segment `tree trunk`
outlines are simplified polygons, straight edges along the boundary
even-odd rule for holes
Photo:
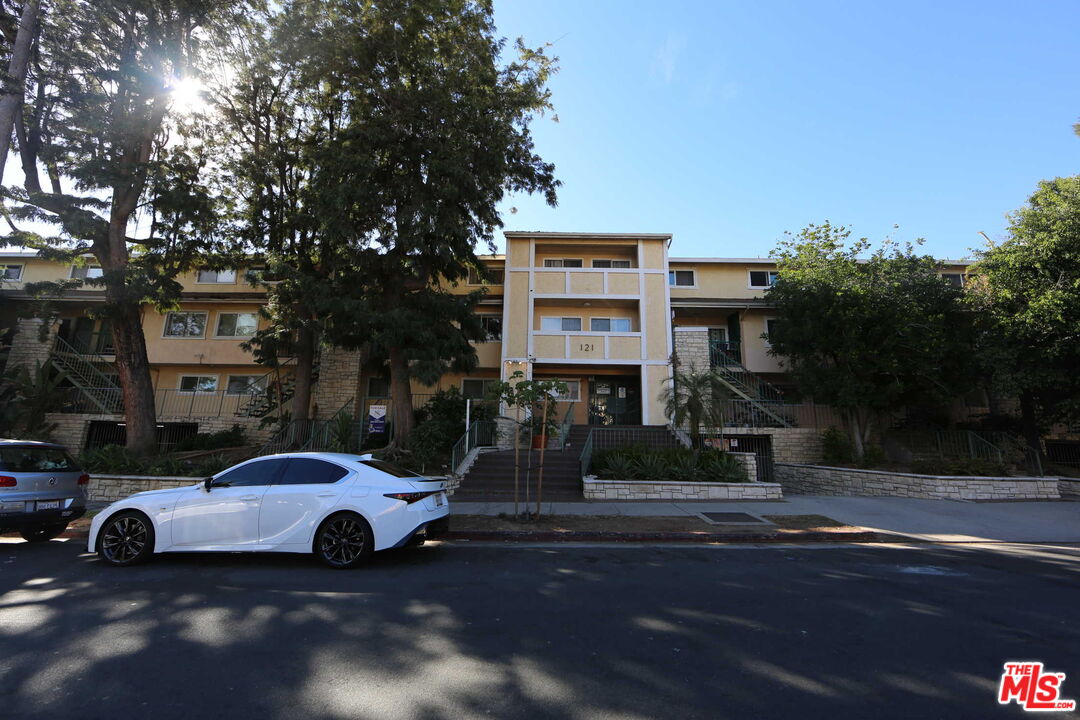
[[[1042,450],[1041,435],[1039,429],[1034,396],[1029,392],[1025,392],[1020,395],[1021,425],[1024,438],[1028,445],[1039,453],[1040,458],[1044,457]]]
[[[865,451],[864,436],[864,429],[862,419],[858,410],[853,408],[848,414],[854,460],[859,461],[863,459]]]
[[[109,303],[116,303],[118,307],[116,314],[111,316],[113,341],[117,368],[121,387],[126,427],[127,449],[140,456],[148,456],[157,453],[156,414],[154,393],[142,324],[140,307],[116,298],[109,298]]]
[[[293,411],[292,416],[293,420],[306,421],[310,419],[310,409],[312,390],[316,340],[315,334],[309,327],[303,327],[298,330],[296,349],[296,364],[294,380]]]
[[[38,17],[40,4],[40,0],[25,0],[22,10],[17,33],[0,99],[0,178],[3,178],[16,116],[24,101],[25,85],[31,46],[37,34]]]
[[[391,417],[393,424],[393,430],[391,445],[400,448],[404,448],[414,426],[414,416],[412,406],[411,385],[408,362],[401,348],[390,348],[388,353],[389,359],[391,402]]]

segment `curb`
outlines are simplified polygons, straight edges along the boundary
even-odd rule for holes
[[[442,541],[481,542],[584,542],[588,543],[601,542],[617,543],[622,542],[703,543],[722,544],[749,543],[869,543],[896,542],[896,537],[885,537],[873,532],[827,533],[823,532],[793,531],[786,533],[710,533],[688,532],[627,533],[572,531],[533,532],[529,531],[450,531],[435,539]],[[79,530],[67,530],[58,538],[88,540],[89,532]]]

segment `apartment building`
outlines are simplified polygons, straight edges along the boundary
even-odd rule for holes
[[[505,255],[483,257],[488,277],[474,274],[450,291],[465,293],[485,285],[488,291],[478,310],[489,337],[477,345],[478,367],[466,375],[445,374],[435,386],[413,385],[417,406],[438,389],[457,387],[468,397],[482,398],[491,382],[520,373],[529,378],[563,380],[569,391],[559,399],[558,417],[577,425],[665,425],[668,421],[659,395],[670,381],[673,363],[720,370],[734,396],[732,424],[751,427],[812,429],[836,419],[803,415],[794,389],[787,384],[782,363],[768,353],[768,329],[773,317],[763,293],[777,276],[773,262],[763,258],[710,258],[673,256],[670,234],[505,232]],[[238,422],[257,440],[270,434],[263,419],[290,408],[292,388],[288,358],[275,372],[255,363],[240,344],[259,327],[263,294],[246,280],[250,266],[226,271],[197,271],[182,277],[180,308],[164,314],[144,308],[144,324],[161,428],[186,432],[218,430]],[[104,301],[100,289],[75,290],[55,301],[56,322],[21,317],[31,299],[25,289],[28,282],[95,276],[96,266],[61,266],[27,253],[0,253],[0,320],[7,367],[42,362],[65,372],[70,389],[62,407],[51,416],[58,425],[57,438],[76,448],[101,443],[122,421],[108,324],[91,316],[94,306]],[[348,406],[355,416],[365,417],[371,405],[385,405],[390,386],[382,368],[362,365],[360,354],[326,349],[321,356],[312,412],[323,419]],[[943,273],[950,282],[963,283],[966,265],[952,262]]]

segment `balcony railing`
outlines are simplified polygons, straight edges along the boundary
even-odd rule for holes
[[[252,401],[253,396],[249,394],[232,394],[225,391],[201,392],[182,391],[177,389],[159,389],[154,391],[155,412],[159,419],[172,418],[217,417],[233,416],[248,403]],[[99,406],[89,399],[81,389],[73,387],[56,389],[51,406],[51,412],[105,415]],[[112,404],[121,412],[122,404],[121,390],[117,388],[103,392],[109,392],[115,398]]]

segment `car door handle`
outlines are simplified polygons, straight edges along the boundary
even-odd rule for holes
[[[245,495],[240,498],[241,500],[246,501],[253,501],[258,500],[258,496],[256,495]]]
[[[317,497],[321,497],[323,498],[336,496],[337,493],[333,492],[324,492],[318,494]]]

